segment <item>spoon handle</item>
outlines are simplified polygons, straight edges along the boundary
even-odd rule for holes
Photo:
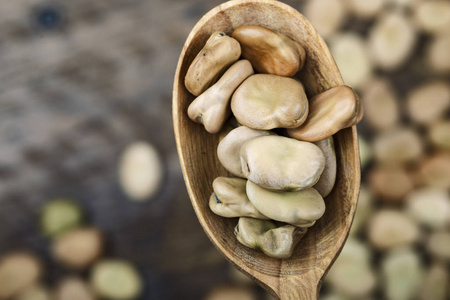
[[[288,276],[290,277],[280,279],[279,285],[277,293],[280,300],[318,300],[318,292],[319,288],[315,276],[307,276],[310,274],[305,274],[302,276]]]

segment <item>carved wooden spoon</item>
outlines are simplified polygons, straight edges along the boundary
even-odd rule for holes
[[[338,164],[336,184],[332,192],[325,200],[327,208],[325,214],[307,233],[295,249],[293,255],[288,259],[273,259],[260,252],[242,246],[236,239],[233,232],[238,219],[226,219],[212,213],[208,205],[208,200],[212,192],[212,182],[216,177],[229,175],[219,162],[216,153],[219,138],[218,134],[213,135],[206,132],[202,125],[195,123],[188,118],[187,108],[194,98],[185,88],[184,80],[188,67],[213,32],[222,31],[230,35],[234,29],[242,25],[259,25],[283,33],[302,44],[307,54],[305,66],[296,76],[305,86],[307,95],[311,97],[332,87],[343,84],[343,80],[335,63],[325,43],[312,26],[300,13],[288,5],[272,0],[234,0],[218,6],[203,16],[190,33],[182,50],[175,75],[173,95],[173,119],[177,148],[187,189],[193,206],[200,222],[208,236],[217,248],[242,271],[252,277],[267,290],[281,299],[318,299],[318,293],[324,276],[340,252],[348,235],[357,204],[360,181],[360,168],[356,126],[339,131],[334,137]]]

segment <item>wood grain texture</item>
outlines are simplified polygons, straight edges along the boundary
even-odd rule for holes
[[[340,252],[348,235],[357,204],[360,181],[359,153],[355,126],[339,131],[334,137],[338,164],[336,185],[332,192],[325,200],[327,208],[325,214],[308,232],[296,248],[291,258],[281,260],[268,257],[262,253],[242,246],[232,233],[238,219],[226,219],[212,213],[208,205],[208,200],[212,190],[212,181],[219,176],[229,176],[228,172],[219,164],[216,151],[219,140],[219,134],[212,135],[207,133],[202,126],[191,121],[187,115],[187,108],[194,98],[184,87],[184,78],[190,64],[211,34],[216,31],[223,31],[230,35],[234,29],[242,25],[259,25],[282,33],[297,41],[305,48],[307,55],[305,67],[295,76],[304,83],[307,96],[311,97],[332,87],[344,84],[341,75],[325,43],[306,19],[297,11],[288,5],[272,0],[240,0],[227,2],[218,6],[203,16],[188,36],[179,59],[174,81],[173,100],[173,117],[176,142],[184,178],[193,207],[203,228],[216,247],[233,263],[241,270],[252,277],[270,292],[282,299],[316,299],[324,276]]]

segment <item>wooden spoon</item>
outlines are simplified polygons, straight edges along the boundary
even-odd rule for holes
[[[177,148],[188,192],[199,221],[210,239],[223,254],[242,271],[253,278],[271,293],[282,299],[318,299],[318,293],[324,276],[340,252],[348,235],[357,204],[360,182],[359,152],[356,127],[347,128],[334,135],[338,164],[336,184],[332,192],[325,200],[327,208],[325,214],[307,233],[295,249],[292,257],[283,260],[270,258],[262,253],[243,246],[236,239],[233,232],[238,219],[226,219],[212,213],[208,205],[208,200],[212,192],[212,181],[219,176],[229,176],[228,172],[222,167],[217,158],[216,151],[219,140],[219,134],[212,135],[206,132],[202,125],[195,123],[188,118],[187,111],[188,106],[195,97],[185,89],[184,80],[188,67],[213,32],[222,31],[230,35],[240,25],[259,25],[283,33],[302,44],[307,54],[305,66],[296,76],[305,86],[307,95],[311,97],[332,87],[343,84],[343,80],[335,63],[325,43],[312,26],[298,11],[283,3],[271,0],[234,0],[218,6],[203,16],[190,33],[182,50],[175,75],[173,97],[173,118]]]

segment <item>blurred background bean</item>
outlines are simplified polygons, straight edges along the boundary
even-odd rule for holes
[[[438,263],[434,263],[429,267],[424,276],[424,279],[420,286],[420,299],[426,300],[430,299],[439,300],[443,300],[447,298],[449,288],[448,283],[450,279],[448,268],[444,265]]]
[[[421,281],[423,277],[423,270],[421,261],[417,252],[410,248],[400,248],[391,250],[382,261],[381,270],[382,278],[384,285],[384,293],[386,298],[392,300],[402,300],[413,299],[417,296]]]
[[[41,285],[37,284],[22,290],[14,299],[19,300],[51,300],[52,298],[51,291],[50,293],[49,289]]]
[[[419,240],[420,231],[419,226],[410,218],[402,212],[391,209],[382,209],[375,212],[369,223],[368,234],[369,241],[375,248],[385,250],[414,243]]]

